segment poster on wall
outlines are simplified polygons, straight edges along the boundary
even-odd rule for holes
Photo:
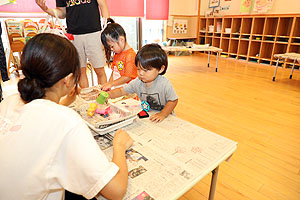
[[[0,0],[0,7],[2,5],[11,4],[16,2],[16,0]]]
[[[184,20],[176,19],[175,21],[174,19],[173,26],[173,34],[186,34],[187,32],[188,20]]]
[[[220,4],[220,0],[209,0],[209,8],[214,8],[219,6]]]
[[[240,11],[241,13],[245,13],[249,14],[252,9],[251,10],[252,6],[252,0],[241,0]]]
[[[254,5],[253,11],[259,12],[260,13],[264,13],[271,9],[273,5],[274,0],[255,0]]]

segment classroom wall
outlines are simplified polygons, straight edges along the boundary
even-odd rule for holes
[[[169,0],[169,15],[185,15],[194,16],[198,15],[198,4],[199,0]]]
[[[299,0],[274,0],[274,1],[272,9],[267,12],[261,14],[291,14],[300,13],[300,11]],[[224,14],[229,15],[240,15],[240,6],[241,0],[221,0],[220,4],[222,8],[223,7],[228,7],[229,5],[229,10],[224,11]],[[213,10],[208,8],[209,4],[209,0],[201,0],[200,7],[200,15],[205,15],[205,11],[209,10]],[[248,14],[259,14],[261,13],[255,12],[251,12]]]

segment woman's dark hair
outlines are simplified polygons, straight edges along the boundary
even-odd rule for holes
[[[75,80],[76,88],[80,77],[80,68],[78,55],[77,51],[72,43],[68,40],[60,36],[48,33],[43,33],[35,36],[27,42],[23,50],[21,58],[21,70],[25,77],[18,82],[18,90],[22,98],[25,102],[29,102],[35,99],[39,99],[45,97],[45,89],[51,87],[60,80],[65,77],[71,73],[73,73]]]
[[[106,58],[108,65],[110,64],[111,53],[112,53],[110,46],[106,43],[110,41],[114,42],[118,41],[119,37],[122,36],[125,38],[125,43],[126,41],[126,34],[122,26],[117,23],[108,23],[106,27],[101,34],[101,39],[102,43],[105,48],[105,52]]]
[[[166,72],[168,65],[168,60],[166,52],[162,49],[160,45],[156,44],[148,44],[144,46],[137,52],[137,54],[135,58],[135,64],[136,66],[140,66],[145,69],[157,68],[155,69],[160,70],[161,70],[161,68],[164,64],[165,68],[160,74],[160,75],[164,75]]]

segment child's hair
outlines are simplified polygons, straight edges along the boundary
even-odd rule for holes
[[[155,69],[160,70],[161,70],[161,68],[164,64],[165,68],[160,74],[160,75],[164,75],[166,72],[168,65],[168,60],[166,52],[162,49],[160,45],[156,44],[148,44],[144,46],[143,46],[138,52],[135,58],[135,64],[136,66],[140,66],[145,69],[157,68]]]
[[[68,75],[72,72],[75,79],[76,88],[80,77],[80,70],[79,59],[77,51],[72,43],[68,40],[60,36],[48,33],[43,33],[37,35],[28,41],[23,50],[21,58],[21,70],[25,77],[18,82],[18,90],[24,102],[29,102],[35,99],[39,99],[45,97],[45,89],[51,87],[60,80]]]
[[[104,44],[105,49],[106,59],[109,66],[110,62],[111,54],[112,52],[110,46],[106,43],[109,42],[117,42],[120,36],[123,36],[125,39],[125,43],[126,41],[126,34],[124,30],[121,25],[117,24],[119,23],[114,23],[112,19],[112,22],[107,24],[106,28],[105,28],[101,34],[101,39],[103,46]]]

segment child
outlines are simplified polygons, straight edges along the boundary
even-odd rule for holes
[[[119,24],[115,23],[109,23],[102,33],[101,36],[101,40],[104,46],[108,65],[109,67],[110,63],[111,51],[115,52],[114,53],[113,61],[111,65],[112,73],[108,82],[108,83],[104,84],[101,89],[105,91],[109,90],[113,87],[120,86],[129,82],[137,77],[137,70],[135,64],[135,58],[136,54],[134,50],[128,45],[126,38],[126,34],[123,28]]]
[[[125,151],[133,142],[127,132],[118,129],[113,140],[113,159],[109,161],[99,147],[83,119],[73,110],[65,106],[59,105],[60,98],[73,91],[79,81],[80,73],[80,65],[77,51],[70,41],[58,35],[45,33],[36,35],[25,44],[21,58],[21,69],[25,77],[18,82],[18,89],[19,93],[6,98],[0,103],[0,199],[64,199],[65,190],[81,195],[88,199],[95,197],[99,193],[108,199],[121,199],[125,195],[128,182],[128,170],[125,155]]]
[[[163,49],[159,45],[155,44],[148,44],[141,48],[138,52],[135,59],[135,63],[137,67],[138,78],[137,78],[124,87],[115,89],[108,92],[110,98],[114,98],[125,95],[128,93],[136,93],[141,101],[143,107],[147,112],[150,108],[155,110],[159,110],[160,112],[155,114],[150,117],[150,120],[154,122],[160,122],[164,120],[170,113],[172,113],[177,104],[178,100],[176,93],[171,84],[167,78],[163,76],[166,72],[168,65],[167,55]]]

